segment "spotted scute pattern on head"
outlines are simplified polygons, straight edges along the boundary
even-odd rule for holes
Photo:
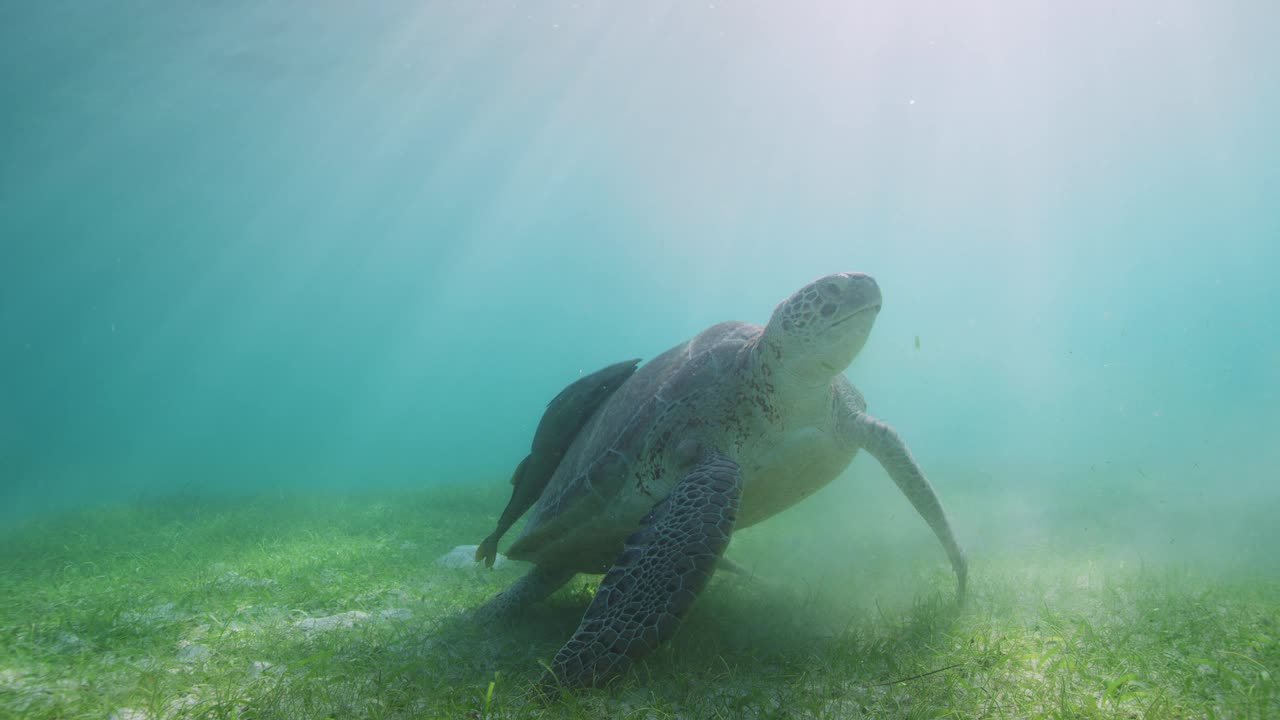
[[[625,670],[633,661],[648,654],[673,635],[680,622],[713,574],[718,560],[727,548],[736,520],[741,490],[739,465],[715,449],[704,451],[698,462],[669,495],[641,520],[641,528],[627,539],[624,548],[603,580],[576,633],[557,654],[539,684],[546,693],[561,687],[599,686]]]

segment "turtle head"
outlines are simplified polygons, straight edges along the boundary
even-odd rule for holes
[[[763,361],[769,363],[774,370],[804,383],[824,382],[844,370],[863,347],[881,307],[881,293],[875,280],[868,275],[859,273],[836,273],[818,279],[803,287],[778,305],[774,311],[760,341],[764,351]]]

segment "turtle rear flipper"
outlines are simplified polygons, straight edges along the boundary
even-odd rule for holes
[[[557,654],[538,686],[545,693],[553,693],[560,687],[597,686],[620,674],[634,661],[652,652],[671,636],[713,574],[734,529],[741,491],[741,473],[737,464],[717,450],[709,450],[665,499],[659,502],[641,522],[641,528],[626,540],[624,548],[602,581],[575,634]]]
[[[538,566],[534,566],[530,571],[512,585],[476,609],[473,617],[483,625],[501,624],[518,616],[529,609],[533,604],[541,601],[569,582],[576,573],[570,569]]]
[[[641,359],[636,358],[613,364],[582,377],[567,386],[549,402],[536,431],[533,445],[535,453],[541,450],[566,450],[581,428],[600,405],[618,389],[635,371]]]
[[[495,531],[481,542],[476,553],[476,559],[491,567],[496,557],[498,540],[537,501],[565,453],[581,429],[600,406],[635,372],[639,359],[632,359],[614,364],[585,376],[567,386],[550,401],[535,432],[531,451],[521,462],[511,477],[512,495],[500,518]]]
[[[475,555],[476,562],[483,561],[486,567],[492,567],[496,559],[498,542],[502,536],[536,500],[542,488],[533,486],[525,480],[526,471],[533,456],[529,454],[521,461],[513,473],[510,483],[513,487],[512,495],[498,522],[496,529],[478,545]]]

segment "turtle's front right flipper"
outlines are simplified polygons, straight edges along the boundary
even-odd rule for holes
[[[741,474],[737,464],[716,450],[709,450],[665,499],[641,521],[641,529],[628,538],[620,555],[603,579],[576,633],[557,654],[538,686],[545,693],[552,694],[560,687],[598,686],[624,671],[633,661],[647,655],[672,636],[693,602],[710,580],[733,532],[741,493]]]
[[[492,566],[496,558],[498,540],[538,499],[565,453],[582,428],[601,405],[635,372],[639,358],[614,364],[583,377],[566,387],[549,402],[535,433],[530,454],[524,458],[514,472],[511,481],[513,488],[512,495],[501,516],[495,531],[482,541],[476,551],[476,560]]]

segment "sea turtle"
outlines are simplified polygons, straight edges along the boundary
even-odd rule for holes
[[[879,462],[936,534],[950,558],[962,600],[967,576],[966,560],[933,489],[896,431],[867,413],[864,398],[842,373],[862,347],[881,307],[881,292],[870,275],[839,272],[811,282],[780,303],[766,326],[731,321],[717,324],[646,363],[606,399],[575,434],[507,556],[535,564],[527,574],[478,609],[485,619],[504,617],[551,594],[578,573],[606,573],[575,634],[558,652],[538,685],[543,691],[603,684],[670,637],[712,575],[735,529],[752,525],[796,503],[839,475],[862,448]]]

